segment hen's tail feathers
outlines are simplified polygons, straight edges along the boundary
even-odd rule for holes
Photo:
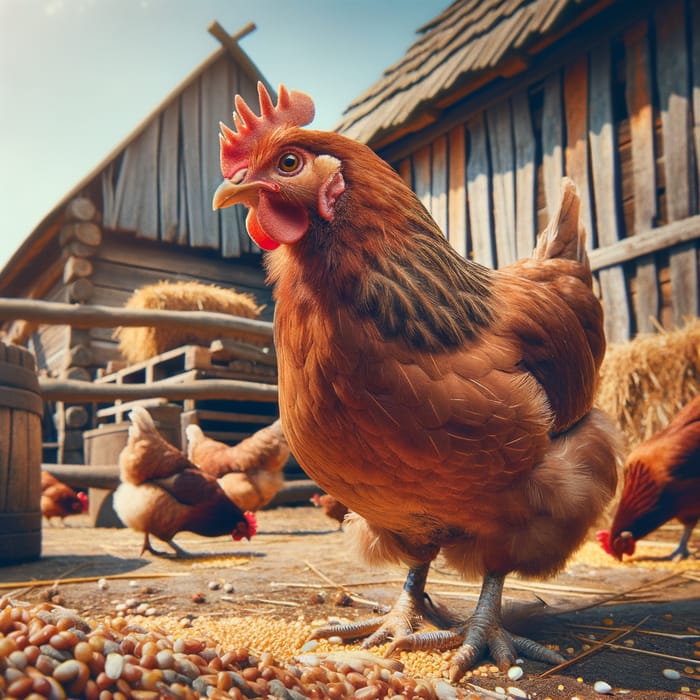
[[[158,432],[152,417],[148,411],[142,406],[135,406],[131,411],[129,415],[132,424],[129,428],[129,437],[138,438],[144,434],[157,434]]]
[[[192,459],[193,448],[195,444],[204,438],[204,434],[198,424],[191,424],[186,427],[185,432],[187,443],[187,454],[189,459]]]
[[[580,200],[575,182],[568,178],[563,178],[561,185],[561,198],[559,207],[544,230],[539,234],[532,258],[537,259],[566,258],[588,265],[588,261],[585,244],[586,238],[586,230],[580,222]]]

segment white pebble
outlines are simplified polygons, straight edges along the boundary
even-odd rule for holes
[[[435,685],[435,691],[439,700],[454,700],[458,697],[456,688],[450,684],[443,680],[439,680]]]
[[[310,640],[305,643],[301,648],[302,653],[303,652],[308,652],[313,651],[317,647],[319,643],[318,640],[313,639],[315,640]]]
[[[669,668],[665,669],[664,669],[662,673],[663,673],[664,677],[670,680],[679,680],[681,676],[679,672],[673,669],[667,669]]]
[[[138,614],[144,614],[148,608],[149,607],[147,603],[141,603],[136,607],[135,612]]]
[[[508,687],[507,692],[512,696],[518,698],[529,698],[528,694],[524,691],[516,687]]]
[[[135,608],[139,604],[137,599],[133,598],[127,598],[125,602],[126,607],[132,609],[130,608]]]
[[[225,593],[230,593],[234,592],[234,587],[232,583],[228,582],[227,582],[223,585],[223,589]]]
[[[596,681],[593,686],[595,693],[606,694],[611,694],[612,688],[607,682],[603,681]]]
[[[97,583],[98,587],[102,590],[106,590],[109,588],[109,584],[106,578],[100,578]]]
[[[139,586],[139,585],[138,581],[134,580],[130,580],[128,584],[130,586],[128,587],[135,588]]]
[[[328,642],[332,644],[341,644],[344,642],[343,641],[342,637],[338,636],[331,636],[329,637],[328,638]]]
[[[521,678],[524,674],[523,669],[519,666],[512,666],[507,670],[507,675],[510,680],[517,680]]]
[[[156,615],[157,611],[155,607],[149,607],[145,610],[144,615],[147,616],[152,616]]]
[[[115,610],[118,612],[123,612],[127,609],[127,605],[124,603],[119,603],[115,606]]]
[[[219,582],[215,581],[210,581],[209,583],[208,581],[208,586],[209,590],[218,590],[221,588],[221,584]]]

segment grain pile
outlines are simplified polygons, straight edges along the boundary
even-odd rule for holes
[[[31,608],[6,599],[0,600],[0,697],[63,699],[77,696],[89,700],[157,700],[161,698],[237,698],[282,698],[286,700],[355,698],[369,700],[386,697],[436,699],[440,697],[477,700],[487,697],[481,693],[451,686],[444,681],[421,680],[403,674],[401,662],[383,659],[365,652],[326,654],[302,654],[287,662],[278,661],[270,652],[255,653],[245,646],[227,649],[208,640],[181,636],[188,621],[175,622],[178,636],[140,626],[138,619],[116,618],[98,623],[85,620],[72,611],[46,603]]]
[[[256,320],[264,307],[257,305],[253,296],[230,289],[194,282],[160,282],[156,284],[145,286],[135,291],[124,306],[129,309],[194,310],[223,313]],[[119,349],[123,357],[130,363],[143,361],[174,348],[187,344],[209,345],[212,340],[219,338],[236,338],[235,332],[207,331],[202,329],[190,330],[175,328],[132,327],[119,327],[113,335],[119,342]]]
[[[694,319],[678,330],[639,335],[629,343],[609,346],[601,370],[601,383],[596,403],[616,421],[625,438],[628,448],[632,448],[666,426],[675,413],[700,391],[700,319]]]

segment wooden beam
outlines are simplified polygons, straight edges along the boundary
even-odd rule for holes
[[[273,329],[270,322],[251,319],[215,312],[136,309],[130,309],[96,305],[77,305],[31,299],[12,299],[0,298],[0,320],[18,319],[56,325],[68,325],[78,328],[115,328],[119,326],[137,327],[142,326],[201,329],[218,329],[222,331],[234,331],[242,336],[267,342],[272,342]]]
[[[642,257],[660,250],[700,238],[700,215],[696,215],[666,225],[648,230],[623,239],[611,245],[591,251],[589,255],[592,270],[599,270]]]
[[[263,76],[261,76],[259,72],[247,56],[238,45],[238,41],[256,29],[256,25],[252,21],[234,35],[229,35],[220,23],[216,21],[212,21],[208,28],[209,33],[218,40],[234,60],[256,85],[258,81],[262,81],[271,96],[275,96],[276,92]]]
[[[150,398],[162,398],[176,401],[192,399],[225,399],[241,401],[252,400],[273,403],[278,399],[277,385],[237,380],[215,379],[205,379],[180,383],[168,380],[139,384],[94,383],[77,380],[58,379],[39,377],[39,387],[42,398],[46,400],[83,403],[122,400],[130,400]]]
[[[110,490],[116,489],[120,485],[119,470],[118,465],[64,464],[45,463],[41,465],[41,469],[48,472],[72,488],[98,488]],[[319,492],[320,488],[310,479],[287,480],[280,490],[265,508],[269,508],[290,503],[308,503],[312,495]]]

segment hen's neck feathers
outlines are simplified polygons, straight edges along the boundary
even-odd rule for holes
[[[283,246],[267,256],[269,281],[276,283],[276,300],[292,299],[302,314],[318,311],[335,313],[340,304],[365,322],[373,323],[382,339],[394,340],[400,337],[412,347],[426,351],[459,347],[491,321],[490,287],[492,271],[459,255],[449,244],[423,205],[392,168],[366,147],[334,134],[299,130],[300,137],[295,144],[318,154],[329,154],[340,160],[346,191],[338,201],[333,222],[324,221],[314,212],[310,212],[311,224],[305,238],[292,247]]]
[[[612,535],[616,535],[623,531],[628,530],[638,539],[652,531],[670,517],[665,511],[663,495],[663,485],[654,476],[648,465],[642,461],[630,462],[625,471],[625,480],[623,490],[618,508],[611,530]]]

